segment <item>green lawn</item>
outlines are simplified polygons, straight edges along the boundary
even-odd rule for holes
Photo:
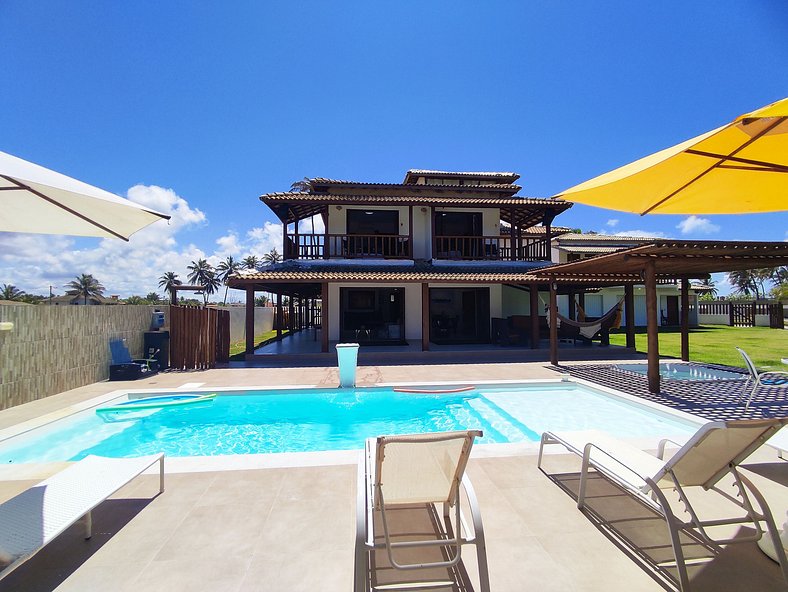
[[[694,361],[744,367],[744,362],[734,347],[739,346],[750,356],[758,367],[770,367],[774,370],[788,370],[788,366],[781,363],[781,358],[788,358],[788,330],[772,329],[765,327],[733,327],[713,325],[707,325],[690,329],[689,342],[690,360]],[[659,355],[680,358],[680,333],[678,328],[661,328],[659,334]],[[643,353],[647,352],[647,338],[645,328],[637,328],[636,333],[636,350]],[[625,335],[622,329],[610,335],[610,344],[625,346]]]
[[[230,347],[230,359],[233,361],[243,361],[246,347],[245,340],[239,340],[241,341],[231,342]],[[276,338],[277,332],[273,330],[260,335],[255,335],[255,349]],[[282,336],[286,335],[288,331],[283,329]]]

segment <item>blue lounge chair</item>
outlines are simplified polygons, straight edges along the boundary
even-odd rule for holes
[[[112,339],[109,343],[112,361],[110,367],[110,380],[134,380],[156,374],[159,370],[159,363],[156,358],[132,359],[124,339]]]

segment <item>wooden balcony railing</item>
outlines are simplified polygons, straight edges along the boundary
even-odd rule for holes
[[[516,240],[512,249],[512,238],[503,236],[435,236],[433,243],[433,259],[475,260],[546,261],[550,259],[547,244],[543,238],[532,238]]]
[[[324,234],[288,234],[286,237],[284,259],[323,259],[332,257],[347,258],[369,258],[412,259],[412,249],[409,235],[384,235],[378,234],[370,235]]]

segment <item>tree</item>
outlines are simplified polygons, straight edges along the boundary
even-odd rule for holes
[[[739,270],[728,273],[728,281],[734,288],[734,294],[750,296],[752,294],[756,300],[765,298],[766,294],[766,289],[765,284],[775,278],[776,270],[772,268],[759,268],[761,269],[743,270]]]
[[[715,299],[718,293],[718,289],[714,281],[709,277],[700,281],[701,285],[705,288],[703,296],[701,298],[704,299]],[[705,296],[709,298],[703,298]]]
[[[0,290],[0,300],[17,301],[22,301],[26,295],[23,291],[19,290],[16,286],[7,284],[3,284],[2,290]]]
[[[291,184],[290,191],[293,192],[307,192],[311,190],[312,186],[312,182],[308,177],[304,177],[302,180],[296,181]]]
[[[220,283],[212,266],[204,259],[199,259],[195,262],[194,260],[186,269],[190,272],[188,276],[189,281],[203,287],[203,294],[204,304],[207,305],[209,295],[214,293],[218,288]]]
[[[156,292],[150,292],[145,296],[145,300],[152,304],[156,304],[160,302],[162,299]]]
[[[256,297],[254,303],[255,301],[255,306],[260,307],[266,307],[270,301],[270,299],[267,295],[263,294]]]
[[[217,276],[220,281],[226,285],[225,293],[223,303],[226,305],[227,294],[229,287],[227,283],[230,275],[231,275],[237,272],[241,269],[241,263],[235,260],[232,256],[228,256],[224,261],[220,262],[217,268],[218,275]]]
[[[281,262],[282,256],[278,252],[276,248],[274,248],[268,253],[263,256],[263,263],[267,265],[275,264]]]
[[[169,296],[170,290],[173,286],[182,285],[182,281],[178,277],[176,273],[172,271],[168,271],[163,274],[159,279],[158,286],[164,289]]]
[[[242,263],[245,269],[255,270],[260,264],[260,260],[254,255],[250,255],[243,259]]]
[[[84,304],[87,304],[88,298],[101,298],[105,289],[103,285],[90,274],[82,274],[64,286],[71,289],[67,290],[67,294],[81,296],[84,298]]]
[[[148,303],[147,300],[138,295],[132,295],[125,299],[125,303],[128,305],[143,305]]]

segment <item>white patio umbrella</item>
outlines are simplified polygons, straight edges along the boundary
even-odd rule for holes
[[[160,219],[170,219],[169,215],[160,213],[106,191],[0,151],[0,231],[27,233],[57,234],[96,237],[116,237],[127,241],[131,234]]]

